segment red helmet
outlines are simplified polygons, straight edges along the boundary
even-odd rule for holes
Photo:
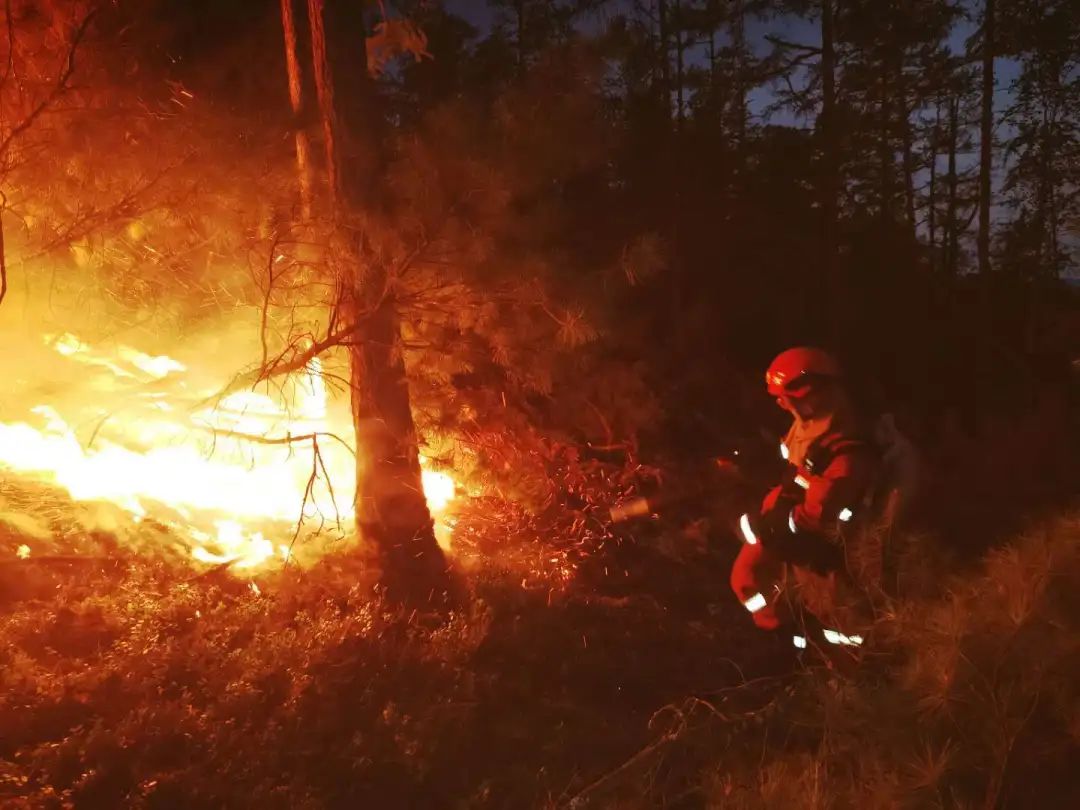
[[[824,350],[808,347],[799,347],[786,350],[777,356],[770,365],[765,376],[768,392],[772,396],[800,397],[808,392],[816,378],[837,378],[841,376],[841,369],[835,358]]]

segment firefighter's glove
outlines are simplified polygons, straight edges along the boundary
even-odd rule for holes
[[[758,522],[763,539],[762,543],[767,547],[774,546],[783,542],[786,536],[791,534],[789,527],[789,520],[794,508],[798,502],[795,496],[788,495],[782,491],[771,507],[758,518]]]
[[[781,497],[773,508],[753,521],[751,525],[762,547],[777,558],[789,564],[807,568],[821,574],[840,569],[844,563],[842,547],[819,532],[797,528],[794,519],[794,502]]]
[[[799,501],[804,497],[806,487],[805,478],[800,472],[798,468],[793,465],[788,465],[781,486],[781,500],[792,500]]]
[[[773,552],[784,547],[786,527],[786,517],[793,505],[790,501],[781,497],[771,509],[761,515],[744,515],[741,521],[741,527],[745,542],[752,544],[760,544],[764,550]]]

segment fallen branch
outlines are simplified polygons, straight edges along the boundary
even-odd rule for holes
[[[689,697],[683,704],[682,709],[672,704],[663,707],[654,713],[649,723],[650,730],[659,717],[666,712],[674,713],[676,720],[672,727],[658,738],[613,770],[605,774],[580,791],[565,804],[566,810],[582,810],[598,800],[596,795],[609,789],[625,777],[636,772],[675,743],[694,733],[710,728],[713,721],[728,722],[738,722],[757,715],[765,711],[777,701],[775,697],[760,707],[732,715],[721,712],[711,702],[695,697]],[[763,677],[718,690],[712,694],[727,692],[735,693],[762,683],[782,680],[774,677]],[[700,708],[706,709],[706,718],[701,722],[690,724],[695,711]]]
[[[668,733],[640,751],[616,769],[597,780],[569,800],[566,806],[567,810],[581,810],[589,805],[591,795],[596,793],[616,781],[625,774],[635,769],[636,766],[648,760],[658,752],[677,740],[679,735],[675,733]]]

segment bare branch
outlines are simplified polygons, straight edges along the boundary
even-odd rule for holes
[[[820,47],[791,42],[773,35],[765,35],[766,40],[779,48],[800,51],[808,55],[820,55],[822,51]]]
[[[361,332],[364,325],[364,318],[360,318],[352,325],[331,333],[321,340],[313,343],[309,348],[294,355],[287,360],[283,357],[295,343],[289,345],[279,357],[265,365],[238,375],[221,390],[204,401],[205,405],[238,390],[252,387],[271,378],[301,371],[307,367],[315,358],[332,348],[351,344],[351,340]]]
[[[24,119],[11,130],[0,144],[0,157],[5,156],[14,140],[33,125],[36,120],[68,89],[67,84],[75,70],[76,64],[75,60],[76,52],[90,25],[97,14],[96,8],[84,18],[76,30],[69,48],[65,62],[50,93],[36,105]]]
[[[321,437],[331,438],[343,445],[355,457],[355,449],[344,439],[333,432],[320,431],[307,434],[294,435],[290,434],[279,437],[271,437],[237,431],[210,428],[208,427],[204,429],[211,431],[217,436],[229,437],[266,445],[286,445],[309,441],[315,442]]]
[[[4,86],[14,71],[14,55],[15,43],[14,28],[12,18],[11,0],[5,0],[5,21],[7,26],[8,42],[8,51],[5,69],[3,76],[0,80],[0,86]]]
[[[145,194],[155,187],[175,166],[168,166],[127,191],[117,200],[105,208],[95,208],[79,213],[59,232],[55,234],[35,251],[22,257],[22,262],[29,262],[47,255],[54,250],[92,233],[97,229],[130,216],[140,196]],[[152,207],[142,210],[146,213],[156,209]],[[17,214],[17,205],[10,209]]]
[[[276,232],[270,248],[267,263],[267,272],[268,280],[261,315],[260,336],[262,351],[261,367],[266,367],[269,352],[267,338],[269,310],[275,280],[274,273],[274,267],[277,251],[280,241],[280,237]]]

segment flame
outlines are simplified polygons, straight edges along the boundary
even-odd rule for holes
[[[423,490],[430,510],[435,513],[443,512],[456,495],[456,486],[454,480],[448,474],[423,468],[421,473]]]
[[[341,435],[330,422],[330,400],[319,360],[313,360],[289,397],[242,390],[192,412],[183,403],[193,399],[182,378],[188,367],[167,355],[152,356],[123,345],[108,354],[69,334],[47,337],[47,342],[59,355],[109,373],[112,379],[137,386],[131,411],[124,409],[106,415],[85,445],[55,406],[36,404],[26,420],[0,424],[0,465],[55,481],[79,501],[104,500],[117,504],[138,521],[152,515],[190,539],[192,557],[199,562],[251,569],[273,560],[291,560],[293,532],[284,543],[270,529],[285,537],[284,527],[303,519],[351,520],[355,462],[349,450],[328,438],[318,441],[318,460],[310,439],[290,441],[290,437]],[[449,548],[450,530],[441,517],[456,494],[455,482],[448,473],[433,471],[421,458],[423,487],[442,546]]]
[[[116,354],[121,363],[107,355],[98,352],[69,332],[58,336],[47,335],[46,339],[59,354],[87,364],[106,368],[118,377],[138,379],[139,375],[133,372],[138,371],[154,379],[161,379],[173,372],[181,372],[187,370],[184,365],[166,356],[151,356],[127,346],[118,347]]]

